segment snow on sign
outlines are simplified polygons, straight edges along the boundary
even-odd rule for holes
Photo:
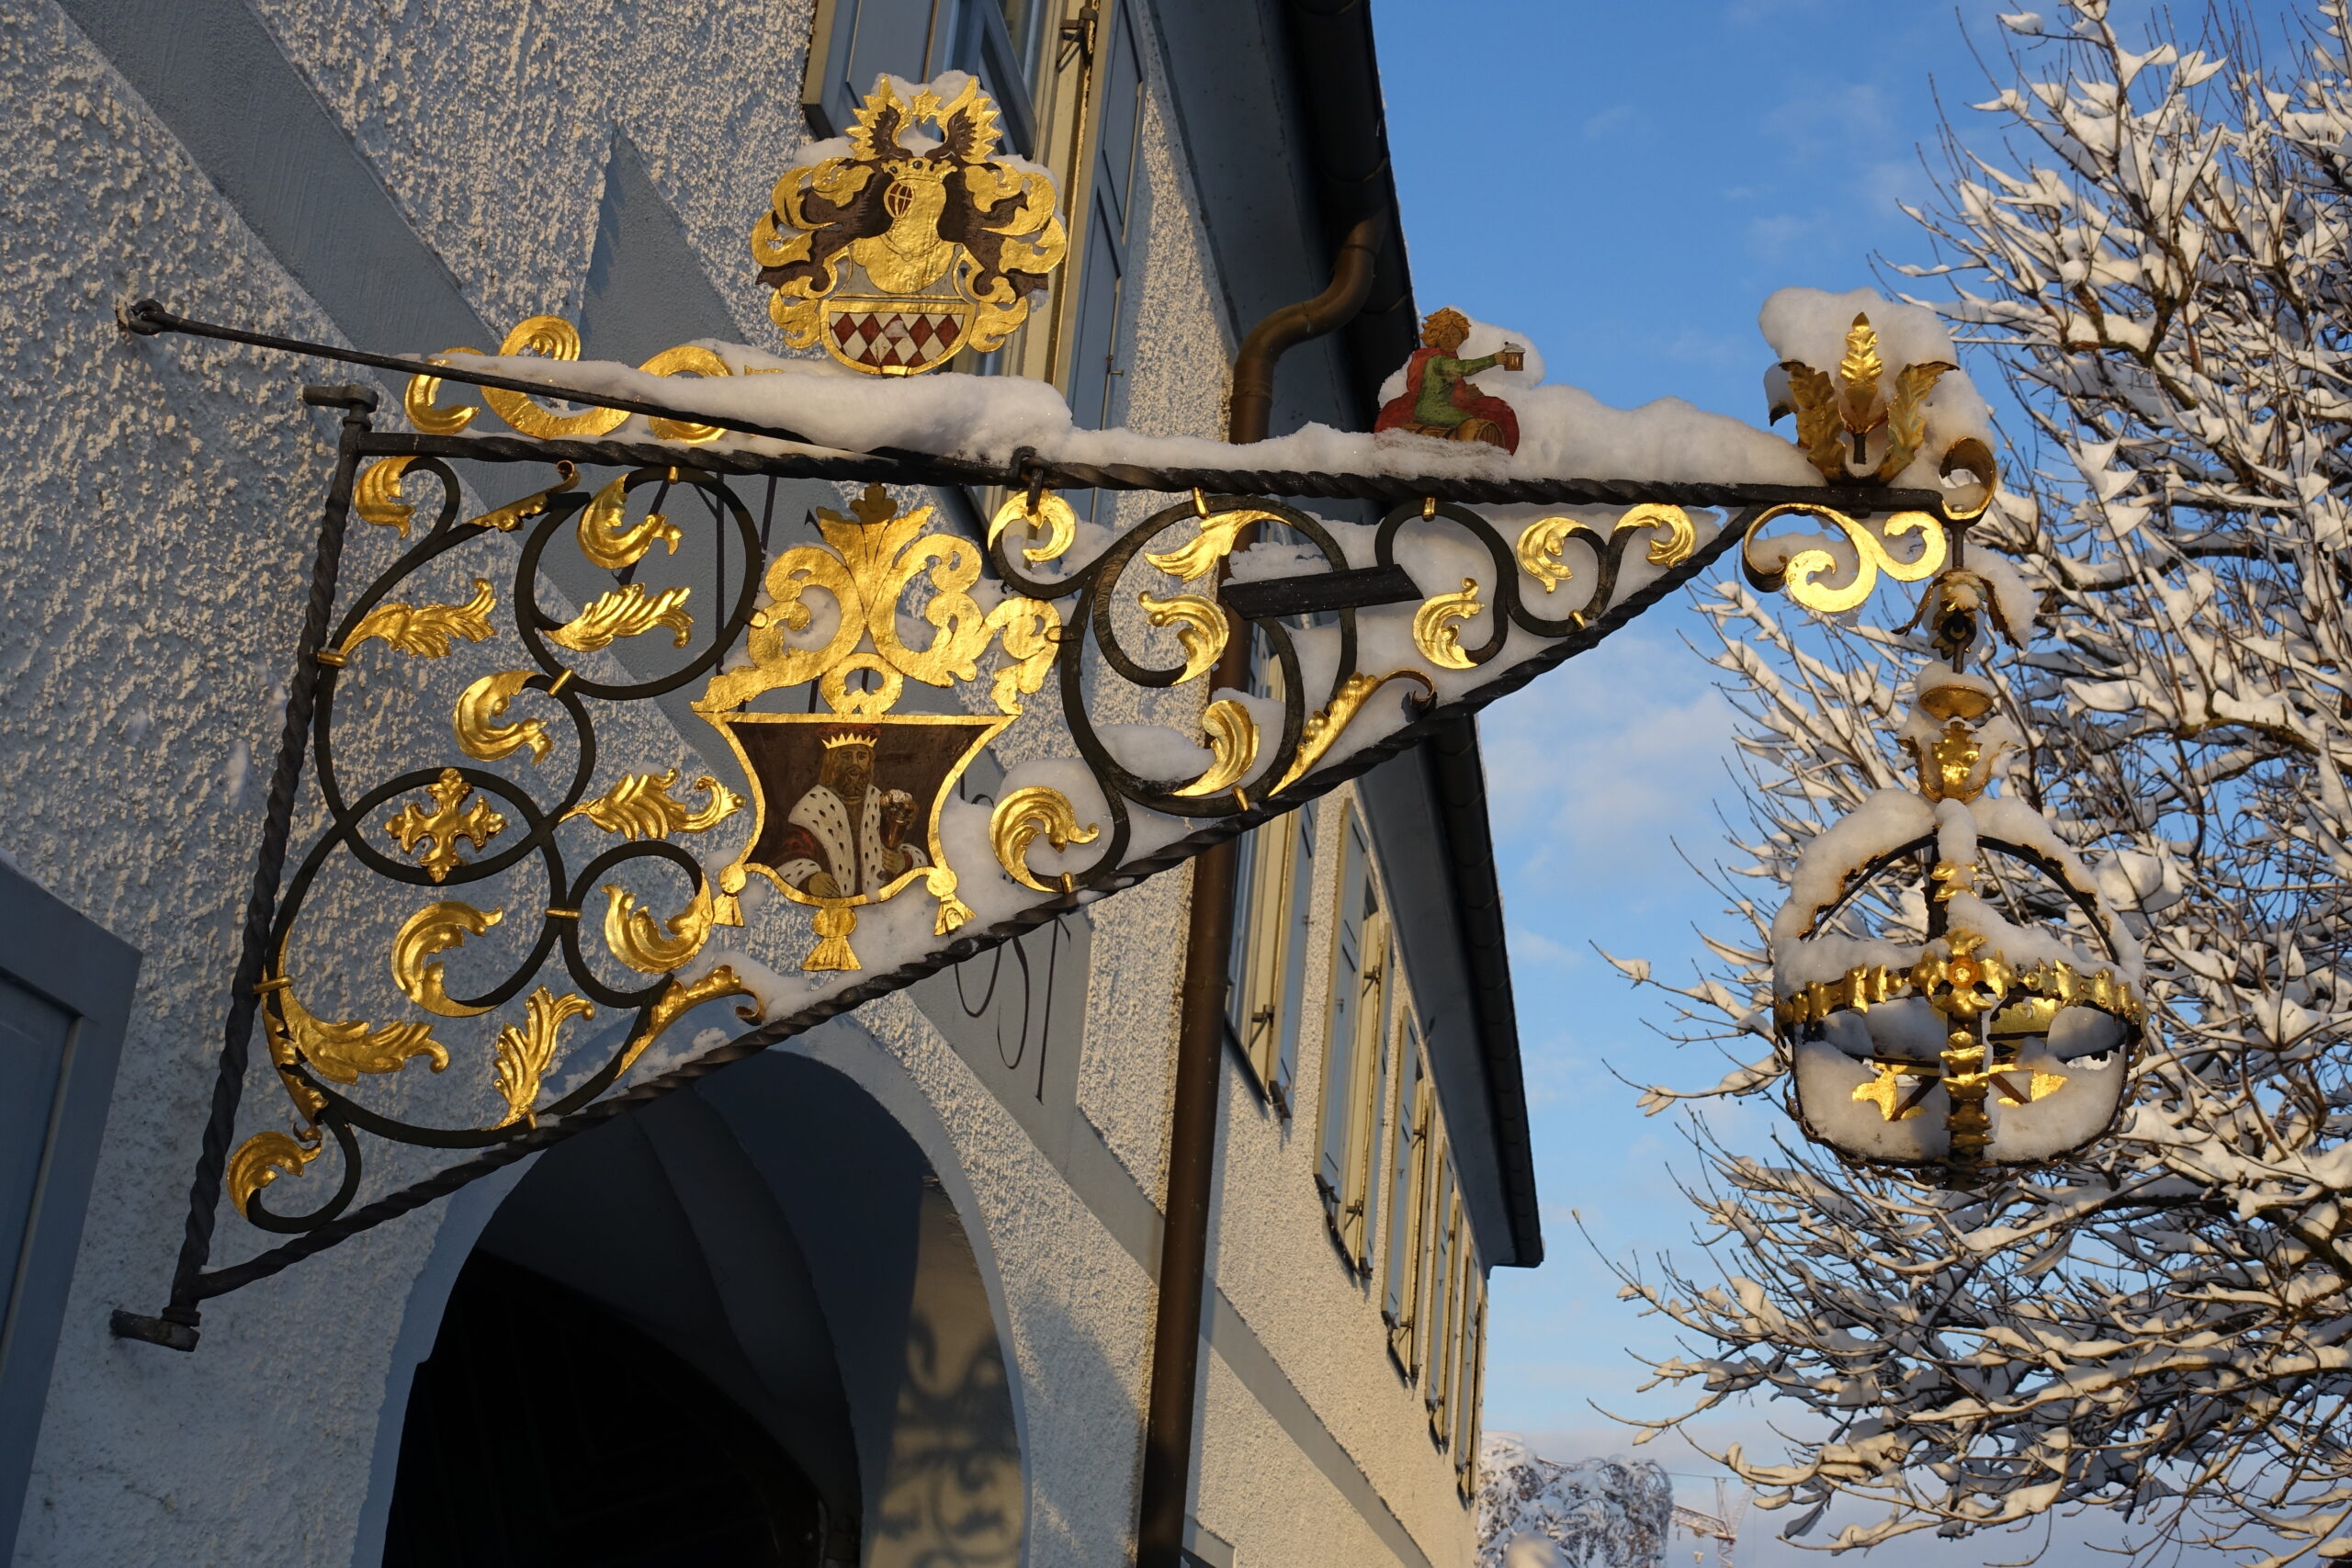
[[[1313,427],[1253,446],[1078,428],[1051,384],[944,372],[945,350],[883,377],[831,326],[864,311],[953,315],[957,353],[983,353],[1013,328],[1065,246],[1045,175],[993,156],[992,111],[966,78],[879,85],[852,141],[779,183],[752,243],[796,357],[718,341],[676,346],[637,367],[584,360],[579,333],[555,316],[523,321],[492,355],[380,356],[132,309],[126,328],[224,339],[403,372],[405,431],[379,428],[368,389],[314,386],[304,397],[345,411],[180,1266],[164,1314],[119,1318],[118,1331],[192,1348],[200,1304],[639,1103],[1134,883],[1306,801],[1582,651],[1741,545],[1749,576],[1826,612],[1939,570],[1996,482],[1984,412],[1929,314],[1870,297],[1784,293],[1764,313],[1798,443],[1670,400],[1626,412],[1544,378],[1540,354],[1449,310],[1382,395],[1410,414],[1373,434]],[[1241,638],[1256,652],[1250,689],[1217,687],[1213,672]],[[221,1196],[245,1223],[238,1260],[212,1263]],[[834,480],[831,505],[775,507],[780,484]]]

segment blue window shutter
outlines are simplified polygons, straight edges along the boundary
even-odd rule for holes
[[[859,106],[880,74],[890,73],[919,82],[931,76],[931,55],[944,49],[933,35],[944,18],[935,17],[951,0],[830,0],[820,60],[811,56],[802,103],[812,128],[821,136],[845,136]]]
[[[137,953],[19,874],[0,864],[0,1264],[7,1280],[0,1318],[0,1562],[9,1559],[15,1540],[140,960]]]

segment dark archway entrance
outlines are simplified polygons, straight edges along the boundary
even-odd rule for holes
[[[824,1535],[822,1505],[817,1489],[762,1426],[686,1362],[588,1297],[492,1255],[475,1254],[453,1291],[432,1356],[415,1371],[382,1562],[396,1568],[817,1568]]]

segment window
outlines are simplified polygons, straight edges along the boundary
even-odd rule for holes
[[[1465,1289],[1462,1361],[1463,1371],[1456,1404],[1454,1453],[1458,1488],[1465,1500],[1476,1496],[1478,1485],[1477,1461],[1481,1427],[1487,1297],[1484,1271],[1475,1258],[1474,1249],[1465,1248]]]
[[[1237,913],[1227,1011],[1227,1028],[1281,1115],[1290,1115],[1304,988],[1306,928],[1312,912],[1315,845],[1311,807],[1254,830],[1244,840],[1237,881],[1243,902]]]
[[[1039,118],[1032,88],[1047,0],[959,0],[951,61],[956,67],[971,73],[999,106],[1001,126],[1012,151],[1032,158],[1037,153]]]
[[[1409,1378],[1419,1370],[1415,1316],[1419,1292],[1423,1195],[1427,1176],[1427,1149],[1432,1112],[1417,1030],[1408,1021],[1398,1038],[1395,1096],[1390,1115],[1395,1130],[1389,1147],[1387,1224],[1384,1315],[1389,1329],[1391,1350],[1401,1371]]]
[[[1099,428],[1114,423],[1122,408],[1125,346],[1119,330],[1130,263],[1130,240],[1137,212],[1143,70],[1138,40],[1125,4],[1111,0],[1095,27],[1100,55],[1094,63],[1095,135],[1081,211],[1071,212],[1072,253],[1069,263],[1078,268],[1076,306],[1070,330],[1068,382],[1069,402],[1074,421],[1080,427]],[[1114,503],[1098,491],[1069,492],[1063,497],[1081,517],[1091,519]]]
[[[1353,1269],[1367,1272],[1370,1254],[1371,1147],[1376,1130],[1385,1021],[1383,989],[1386,955],[1386,929],[1370,864],[1370,847],[1360,816],[1349,808],[1337,839],[1341,858],[1329,970],[1317,1181],[1333,1233]]]
[[[1438,1168],[1428,1224],[1430,1241],[1424,1266],[1428,1280],[1425,1344],[1430,1356],[1424,1397],[1431,1430],[1442,1444],[1447,1427],[1448,1404],[1455,1362],[1456,1256],[1460,1225],[1459,1204],[1450,1162],[1442,1153],[1431,1156]]]
[[[140,961],[139,953],[19,874],[0,864],[0,1562],[11,1554]]]
[[[804,82],[803,107],[811,127],[822,136],[846,135],[856,108],[884,73],[919,83],[951,66],[972,73],[999,106],[1001,128],[1012,152],[1029,157],[1037,152],[1039,118],[1034,86],[1049,0],[820,0],[812,32],[808,69]]]
[[[938,30],[940,0],[830,0],[820,5],[814,25],[803,91],[803,109],[813,130],[822,136],[846,135],[858,107],[881,74],[888,73],[917,82],[932,75],[933,61],[945,54]]]

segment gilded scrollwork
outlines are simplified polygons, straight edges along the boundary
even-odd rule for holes
[[[1225,612],[1215,602],[1198,595],[1177,595],[1160,599],[1142,591],[1136,599],[1150,624],[1161,627],[1173,626],[1186,659],[1177,683],[1188,683],[1214,669],[1227,644],[1227,626]]]
[[[363,521],[375,525],[393,527],[403,541],[408,537],[415,506],[402,498],[402,479],[413,457],[387,457],[372,463],[359,473],[354,486],[353,509]]]
[[[429,1012],[449,1018],[465,1018],[491,1010],[486,1007],[458,1002],[447,995],[444,964],[431,960],[461,945],[468,936],[481,936],[502,920],[503,909],[480,909],[460,900],[440,900],[420,908],[405,921],[390,944],[390,965],[395,983],[411,1002]]]
[[[564,461],[490,441],[481,465],[541,463],[555,470],[472,502],[435,442],[394,436],[357,470],[354,504],[384,527],[352,543],[396,560],[351,601],[317,659],[316,775],[327,826],[288,876],[261,1004],[269,1058],[295,1109],[296,1131],[250,1136],[233,1157],[230,1194],[255,1226],[292,1232],[329,1223],[362,1192],[362,1134],[454,1149],[492,1147],[571,1118],[655,1066],[646,1053],[698,1007],[765,995],[771,983],[713,946],[724,928],[784,920],[819,997],[832,976],[904,965],[907,951],[870,952],[885,901],[916,898],[914,931],[946,938],[1014,895],[1073,900],[1125,885],[1137,843],[1293,806],[1329,786],[1336,761],[1430,714],[1446,676],[1589,630],[1623,605],[1620,569],[1646,548],[1642,592],[1664,592],[1731,544],[1679,505],[1589,503],[1506,533],[1473,508],[1414,494],[1365,529],[1333,524],[1262,495],[1189,491],[1119,532],[1086,523],[1046,485],[1005,482],[1006,500],[972,536],[934,510],[876,484],[775,544],[739,491],[753,456],[563,446]],[[284,978],[289,951],[307,966],[348,936],[317,923],[314,885],[323,876],[371,875],[399,886],[398,931],[321,1019]],[[677,693],[742,772],[742,794],[664,755],[615,754],[607,712]],[[1096,730],[1096,689],[1116,680],[1196,712],[1205,754]],[[334,727],[355,691],[369,705],[412,697],[427,755],[390,773]],[[1075,752],[1091,786],[1022,784],[991,800],[983,755],[1010,731],[1002,765]],[[504,391],[482,400],[519,430],[617,431],[623,420]],[[311,1169],[333,1143],[343,1172],[307,1214],[274,1214],[266,1188]],[[637,568],[700,534],[707,509],[723,553],[662,574],[635,582]],[[407,401],[418,429],[467,430],[479,410],[444,404],[421,375]],[[561,360],[580,351],[567,326],[541,317],[501,350]],[[654,374],[725,375],[698,350],[656,356]],[[1897,525],[1878,573],[1925,571]],[[1239,644],[1253,654],[1239,692],[1213,674]],[[684,414],[652,434],[684,442],[702,434]],[[1235,553],[1262,536],[1270,548],[1230,575]],[[479,540],[502,564],[451,555]],[[373,641],[408,657],[351,657]],[[1902,389],[1883,375],[1892,428]]]
[[[674,556],[684,532],[662,513],[650,512],[633,525],[625,517],[628,489],[652,477],[652,470],[618,476],[598,491],[582,513],[575,534],[581,553],[590,563],[605,570],[620,572],[637,564],[657,542]]]
[[[508,389],[479,387],[482,401],[500,419],[521,434],[544,439],[587,439],[612,434],[632,416],[623,411],[591,406],[576,413],[558,413],[531,394]],[[519,322],[500,344],[499,356],[540,358],[560,363],[578,361],[582,344],[577,329],[562,317],[542,314]],[[413,428],[425,434],[455,434],[470,425],[479,411],[469,406],[443,404],[438,400],[444,378],[422,373],[409,379],[401,405]],[[683,375],[709,378],[730,377],[730,368],[716,353],[697,345],[679,345],[658,354],[639,367],[643,373],[665,378]],[[723,432],[718,427],[687,419],[650,418],[648,428],[655,437],[695,446],[714,440]],[[458,345],[433,357],[443,362],[456,356],[481,357],[481,350]]]
[[[1358,671],[1346,676],[1328,705],[1306,717],[1298,750],[1289,769],[1275,784],[1273,793],[1280,793],[1308,773],[1327,753],[1374,694],[1389,682],[1401,680],[1419,684],[1425,701],[1435,697],[1435,686],[1423,672],[1408,669],[1375,676]]]
[[[1027,854],[1041,835],[1052,850],[1062,851],[1073,843],[1083,845],[1094,842],[1100,835],[1099,824],[1080,824],[1069,797],[1047,786],[1029,786],[1009,792],[992,811],[989,825],[990,844],[1000,865],[1015,882],[1039,892],[1051,891],[1028,866]],[[1073,880],[1065,874],[1060,891],[1069,891]]]
[[[1835,615],[1858,607],[1868,599],[1882,573],[1899,582],[1916,582],[1932,576],[1945,565],[1950,548],[1946,529],[1937,517],[1920,511],[1898,512],[1886,518],[1882,528],[1832,508],[1806,504],[1788,504],[1764,508],[1749,525],[1743,544],[1743,560],[1749,581],[1764,592],[1786,592],[1792,600],[1817,614]],[[1845,568],[1833,549],[1810,542],[1780,558],[1761,536],[1768,525],[1792,514],[1817,518],[1838,528],[1855,557],[1849,581],[1838,587],[1821,581]],[[1917,551],[1909,559],[1897,559],[1888,542],[1908,536],[1918,539]]]
[[[330,1021],[318,1019],[302,1005],[290,985],[276,988],[266,1007],[270,1029],[290,1055],[330,1082],[345,1085],[356,1083],[362,1074],[384,1075],[401,1071],[411,1060],[423,1056],[435,1074],[448,1066],[448,1051],[434,1035],[430,1023],[406,1020],[378,1025],[361,1020]]]
[[[1415,648],[1431,663],[1446,670],[1470,670],[1478,662],[1461,644],[1461,625],[1485,610],[1477,580],[1464,577],[1458,592],[1430,596],[1415,614],[1411,627]]]
[[[321,1153],[321,1135],[313,1129],[304,1137],[284,1132],[267,1131],[252,1135],[231,1155],[225,1169],[225,1185],[232,1202],[240,1214],[250,1214],[253,1196],[282,1176],[300,1176]]]
[[[492,636],[491,615],[496,599],[490,581],[477,577],[472,596],[465,604],[383,603],[362,617],[342,639],[338,650],[347,659],[359,644],[377,637],[399,651],[424,658],[445,658],[457,641],[481,642]]]
[[[603,928],[606,945],[622,962],[642,974],[668,974],[688,964],[706,944],[713,924],[713,903],[708,887],[701,888],[680,914],[659,925],[650,910],[639,908],[636,897],[619,886],[608,885],[604,889],[608,900]]]
[[[507,723],[503,719],[513,700],[540,672],[528,670],[511,670],[482,677],[469,684],[456,701],[451,726],[458,745],[469,756],[483,761],[498,761],[526,748],[535,762],[545,758],[554,744],[545,723],[534,717]]]
[[[662,626],[673,632],[673,646],[682,649],[689,645],[694,623],[690,613],[684,607],[692,590],[684,585],[650,591],[644,584],[635,582],[602,593],[565,626],[546,634],[548,642],[577,651],[594,651],[622,638],[639,636]]]
[[[1196,779],[1170,793],[1180,797],[1218,796],[1235,788],[1252,773],[1259,757],[1261,739],[1257,723],[1246,706],[1234,699],[1218,698],[1206,705],[1201,721],[1213,758],[1212,765]]]
[[[505,1101],[506,1112],[493,1126],[537,1125],[536,1108],[544,1077],[560,1047],[562,1031],[569,1021],[593,1019],[595,1008],[582,997],[568,993],[560,996],[542,985],[532,992],[526,1004],[526,1022],[503,1028],[494,1043],[493,1087]]]
[[[632,840],[667,838],[677,833],[705,833],[731,816],[744,805],[742,796],[707,774],[697,776],[689,787],[706,796],[705,805],[693,808],[669,794],[678,782],[679,769],[673,768],[660,773],[627,774],[605,793],[570,809],[564,816],[584,818],[605,830]]]

